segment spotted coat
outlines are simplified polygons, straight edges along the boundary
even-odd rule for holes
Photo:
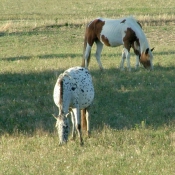
[[[57,118],[56,116],[57,120],[56,127],[57,127],[60,140],[60,143],[67,141],[68,137],[67,133],[68,131],[68,127],[67,116],[70,112],[71,113],[73,126],[72,136],[73,138],[75,134],[74,130],[75,126],[77,130],[80,138],[80,142],[82,142],[81,134],[80,117],[80,110],[83,109],[88,109],[92,102],[94,98],[94,89],[91,76],[89,72],[86,68],[80,67],[74,67],[67,70],[62,74],[59,76],[54,88],[53,97],[54,101],[56,105],[59,109],[59,114]]]

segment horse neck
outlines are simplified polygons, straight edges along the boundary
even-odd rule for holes
[[[145,52],[148,47],[149,49],[149,44],[147,39],[145,35],[146,34],[142,35],[139,39],[140,43],[140,51],[141,53]]]
[[[149,49],[149,44],[145,34],[141,28],[140,29],[140,25],[138,29],[136,32],[137,37],[139,38],[140,46],[140,51],[141,53],[145,52],[148,47]]]

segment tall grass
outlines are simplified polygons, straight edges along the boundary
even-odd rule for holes
[[[116,174],[152,174],[174,174],[175,150],[175,92],[175,78],[174,46],[175,28],[173,22],[175,1],[133,1],[112,1],[108,2],[86,1],[39,1],[30,0],[30,3],[22,0],[13,1],[9,0],[1,0],[0,5],[0,110],[0,174]],[[136,72],[133,68],[131,73],[126,71],[121,72],[118,68],[120,62],[122,47],[114,48],[104,47],[102,54],[102,61],[105,71],[100,72],[94,56],[95,45],[92,50],[92,56],[89,68],[92,75],[95,88],[95,98],[91,111],[92,115],[91,120],[92,133],[90,139],[83,135],[85,146],[79,147],[78,138],[75,142],[69,141],[66,145],[59,147],[57,134],[54,127],[56,121],[52,116],[55,105],[52,98],[53,88],[58,75],[66,69],[74,66],[81,65],[85,24],[92,19],[99,16],[115,18],[134,14],[140,20],[150,43],[151,47],[155,47],[154,56],[155,71],[150,72],[141,67]],[[131,65],[134,69],[135,59],[132,51],[131,58]]]

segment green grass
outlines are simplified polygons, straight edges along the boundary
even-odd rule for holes
[[[31,0],[30,3],[23,0],[12,1],[8,0],[1,0],[0,5],[0,119],[0,174],[4,175],[43,174],[117,174],[122,175],[127,174],[158,175],[175,174],[174,164],[175,160],[175,90],[175,76],[174,48],[175,28],[173,23],[174,15],[175,1],[137,1],[118,1],[112,2],[82,1],[74,0],[70,2],[66,1],[37,1]],[[90,139],[83,135],[85,145],[80,147],[77,138],[75,142],[69,141],[67,145],[59,147],[57,132],[55,128],[55,119],[51,116],[55,111],[55,105],[52,98],[54,85],[59,74],[69,67],[81,65],[85,24],[92,19],[99,16],[115,18],[134,14],[141,22],[151,47],[155,47],[154,54],[154,61],[155,69],[151,72],[147,71],[142,67],[138,70],[126,71],[122,72],[118,69],[120,62],[122,47],[114,48],[104,47],[102,54],[102,61],[105,71],[100,72],[94,56],[95,46],[92,51],[92,56],[89,68],[92,75],[95,88],[95,99],[91,110],[92,114],[91,123],[92,132]],[[135,60],[133,51],[131,57],[131,65],[134,69]]]
[[[2,150],[1,157],[1,167],[2,174],[76,174],[174,174],[174,169],[173,165],[174,157],[174,137],[169,129],[159,130],[146,129],[142,128],[134,130],[116,130],[104,127],[102,132],[96,131],[93,132],[93,137],[87,140],[86,144],[82,147],[78,146],[76,142],[69,142],[65,147],[58,147],[57,137],[46,133],[35,133],[35,135],[31,137],[22,135],[18,135],[18,137],[5,135],[1,139],[2,141],[1,146]]]

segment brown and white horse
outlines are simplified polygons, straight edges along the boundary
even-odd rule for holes
[[[123,71],[124,67],[124,62],[126,57],[127,61],[127,66],[129,71],[131,70],[130,63],[130,51],[131,47],[132,47],[136,56],[136,63],[135,67],[138,68],[139,64],[139,61],[146,68],[154,69],[153,68],[153,57],[152,52],[154,48],[150,49],[148,41],[144,33],[140,24],[137,20],[132,17],[125,17],[127,18],[115,19],[111,19],[99,18],[95,19],[88,24],[86,29],[84,43],[84,51],[83,55],[82,66],[87,68],[89,64],[90,61],[91,49],[95,41],[97,47],[95,56],[101,70],[103,69],[103,67],[100,58],[101,60],[101,54],[104,43],[106,46],[115,47],[122,45],[124,46],[122,54],[122,57],[120,67]]]

